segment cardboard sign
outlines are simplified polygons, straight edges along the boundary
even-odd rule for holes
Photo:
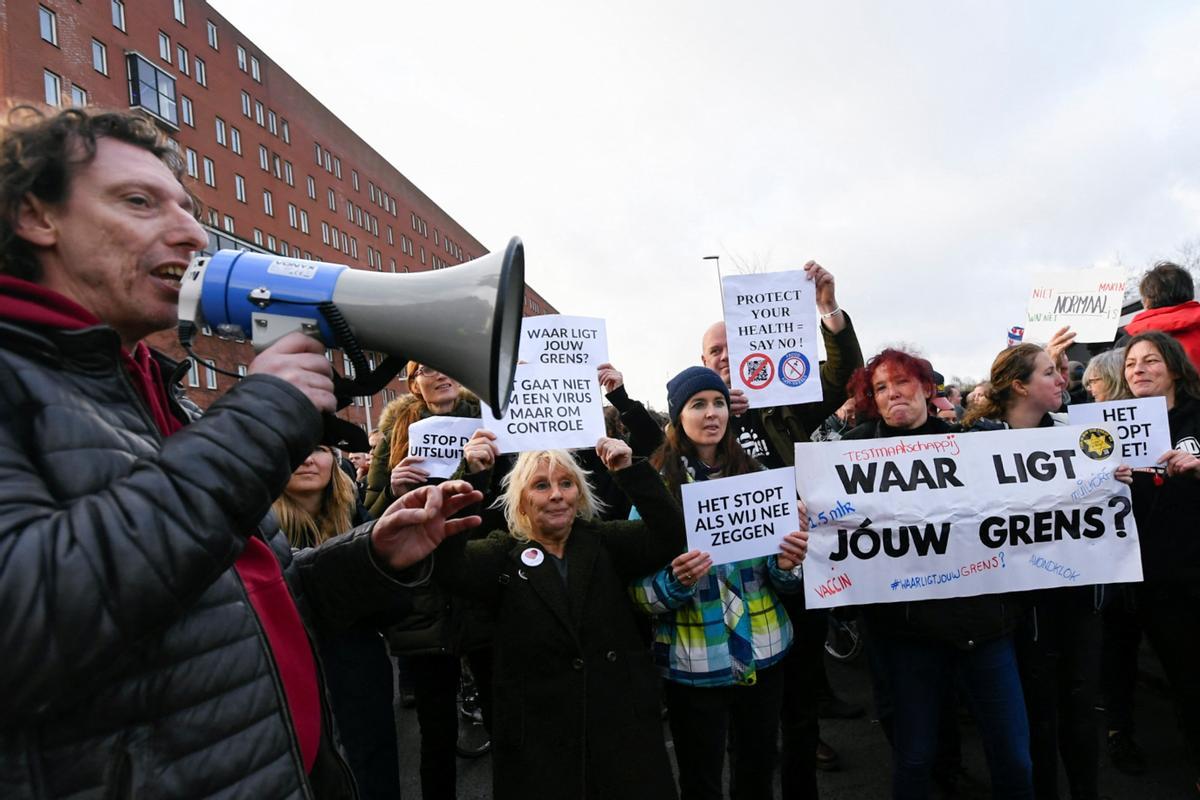
[[[1165,397],[1151,397],[1138,399],[1074,405],[1068,406],[1069,418],[1071,425],[1098,425],[1106,428],[1116,435],[1118,456],[1120,463],[1136,468],[1158,466],[1157,459],[1172,448]]]
[[[501,453],[549,449],[574,449],[593,448],[605,432],[602,405],[602,392],[594,365],[569,366],[530,364],[517,364],[514,380],[514,390],[505,416],[499,420],[489,419],[487,427],[497,435],[496,443]],[[485,420],[492,410],[481,402]]]
[[[688,550],[702,550],[711,556],[714,566],[777,554],[783,537],[799,529],[793,471],[787,467],[731,477],[684,484],[681,488],[688,539]]]
[[[1136,527],[1128,486],[1112,478],[1119,463],[1115,435],[1105,427],[1066,426],[1049,428],[796,444],[796,485],[809,510],[811,533],[805,569],[807,603],[810,608],[965,596],[1053,587],[1141,581],[1142,573]]]
[[[1076,343],[1113,342],[1120,319],[1125,288],[1123,270],[1107,268],[1068,272],[1048,273],[1040,275],[1032,290],[1027,307],[1027,321],[1024,335],[1025,341],[1045,344],[1058,329],[1068,325],[1077,334]]]
[[[593,368],[608,361],[606,326],[605,319],[556,315],[544,315],[523,318],[519,349],[519,360],[529,363],[591,366]]]
[[[409,456],[421,456],[423,460],[418,466],[428,472],[430,477],[448,479],[455,473],[462,459],[463,447],[477,429],[486,426],[482,419],[447,416],[432,416],[409,425],[408,429],[409,439]]]
[[[815,307],[815,287],[802,270],[772,273],[728,276],[721,279],[732,385],[745,391],[751,408],[814,402],[823,399],[819,368],[818,343],[821,339]]]

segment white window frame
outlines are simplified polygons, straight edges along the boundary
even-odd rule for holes
[[[199,56],[194,56],[195,72],[195,81],[202,86],[207,86],[206,62]]]
[[[257,56],[251,55],[250,58],[250,73],[253,80],[257,82],[261,83],[261,68],[259,60]]]
[[[301,209],[299,212],[300,229],[302,233],[307,234],[310,232],[309,227],[309,221],[308,214],[306,210]]]
[[[254,106],[255,121],[260,127],[264,125],[264,107],[261,101],[255,101]]]
[[[55,12],[48,8],[39,4],[39,32],[42,40],[58,47],[57,21],[57,16]]]
[[[215,23],[210,20],[206,20],[206,32],[208,44],[212,50],[219,50],[219,42],[218,29]]]
[[[226,124],[224,120],[218,116],[214,118],[214,120],[216,141],[220,146],[227,147],[227,135]]]
[[[246,58],[246,49],[241,45],[236,45],[236,59],[239,70],[246,72],[247,67]]]
[[[230,125],[230,147],[233,152],[239,155],[242,155],[241,135],[239,129],[235,126]]]
[[[175,20],[181,24],[186,25],[186,11],[184,5],[184,0],[173,0],[173,15]]]
[[[102,42],[92,37],[92,66],[95,71],[107,76],[108,71],[107,46]]]
[[[186,172],[191,178],[199,178],[199,164],[197,152],[191,148],[185,148],[185,154]]]
[[[287,210],[288,208],[288,218],[289,226],[294,229],[298,229],[298,210],[294,203],[288,203]]]
[[[204,183],[211,187],[216,187],[215,165],[211,158],[203,157],[203,163]]]
[[[307,178],[307,193],[309,198],[316,201],[316,193],[315,180],[313,176],[309,175]]]
[[[251,111],[251,97],[244,89],[241,93],[241,109],[244,116],[248,118],[252,118]]]
[[[186,47],[182,44],[177,42],[176,47],[176,64],[180,72],[190,76],[190,55]]]
[[[270,172],[270,157],[268,149],[263,145],[259,144],[259,165],[262,170]]]
[[[86,90],[77,84],[72,84],[70,89],[71,95],[71,105],[77,108],[81,108],[88,105],[88,94]]]
[[[125,8],[123,0],[111,0],[111,15],[113,27],[123,32],[126,32],[126,27]]]
[[[199,375],[197,361],[194,359],[189,359],[188,376],[188,387],[199,388]]]
[[[288,121],[281,117],[280,119],[281,135],[285,143],[290,143],[290,129]]]
[[[245,181],[244,177],[238,174],[235,174],[235,195],[237,200],[243,203],[247,203]]]
[[[62,103],[62,77],[49,70],[43,70],[43,79],[44,99],[47,105],[57,107],[61,107]]]
[[[270,190],[264,189],[263,192],[263,200],[264,212],[267,216],[274,217],[273,204],[273,197]]]
[[[226,232],[233,234],[234,232],[234,218],[227,214],[223,216],[223,227]]]
[[[179,101],[180,118],[182,122],[190,127],[194,127],[194,108],[191,99],[185,95],[179,94]]]
[[[217,373],[215,371],[215,362],[211,360],[205,360],[206,370],[206,388],[212,390],[216,390],[218,387]]]
[[[158,37],[158,46],[160,59],[173,66],[174,65],[170,39],[169,35],[159,30]]]

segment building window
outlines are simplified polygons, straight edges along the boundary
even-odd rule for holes
[[[263,200],[264,212],[269,216],[273,216],[273,199],[270,190],[263,190]]]
[[[261,169],[268,172],[270,168],[269,163],[269,153],[267,149],[264,145],[259,145],[259,161]]]
[[[255,101],[254,105],[255,109],[255,120],[259,126],[264,126],[264,105],[259,101]]]
[[[281,179],[283,175],[281,165],[281,160],[277,153],[272,155],[274,176]]]
[[[175,79],[136,53],[130,53],[127,57],[129,77],[131,105],[141,107],[174,127],[178,126]]]
[[[194,127],[194,113],[192,101],[186,96],[180,94],[180,105],[179,105],[182,121],[189,126]]]
[[[314,143],[315,153],[315,157],[317,165],[320,166],[322,165],[322,146],[318,143]]]
[[[104,75],[108,75],[107,50],[106,46],[101,42],[92,38],[92,63],[94,70]]]
[[[227,146],[227,142],[226,125],[223,119],[219,117],[215,117],[215,134],[217,143],[222,146]]]
[[[255,244],[259,246],[263,246],[263,236],[262,231],[258,229],[253,229],[253,239]]]
[[[274,111],[268,110],[267,113],[267,127],[270,133],[277,136],[277,119]]]
[[[198,84],[207,87],[206,65],[202,58],[197,56],[195,59],[195,78]]]
[[[347,221],[353,222],[354,218],[353,212],[354,206],[347,198],[345,207],[346,211]]]
[[[245,181],[243,176],[235,174],[235,194],[237,200],[243,203],[247,202],[246,196]]]
[[[72,105],[78,108],[86,107],[88,100],[88,94],[83,88],[73,84],[71,90]]]
[[[236,370],[238,377],[245,377],[247,374],[247,365],[242,364],[238,364]]]
[[[114,27],[123,32],[126,30],[125,19],[125,9],[123,0],[111,0],[111,13],[112,23]]]
[[[288,122],[286,119],[280,118],[281,129],[282,137],[285,142],[290,144],[290,131]]]
[[[261,82],[261,73],[259,59],[255,56],[250,56],[250,70],[252,79],[257,82]]]
[[[210,20],[206,20],[207,34],[207,40],[210,47],[215,50],[219,50],[218,41],[218,30],[216,24]]]
[[[394,246],[394,236],[392,227],[390,225],[386,226],[387,241],[390,246]]]
[[[321,237],[323,244],[329,245],[329,224],[323,221],[321,224]]]
[[[242,155],[242,150],[240,132],[235,126],[230,126],[230,145],[233,152],[239,155]]]
[[[174,12],[174,17],[177,22],[186,25],[186,20],[184,4],[184,0],[173,0]]]
[[[182,44],[177,44],[176,48],[177,60],[177,65],[180,71],[185,75],[190,75],[189,60],[189,55],[187,50]]]
[[[198,157],[196,151],[190,148],[186,148],[185,153],[187,174],[193,178],[199,178],[198,167]]]
[[[336,199],[335,194],[332,188],[327,191],[328,208],[329,206],[330,211],[336,211]]]
[[[314,201],[316,198],[315,179],[311,176],[307,176],[307,181],[306,181],[308,197]]]
[[[341,163],[339,158],[334,158],[334,172],[337,178],[341,180],[342,176]]]
[[[251,100],[250,96],[247,92],[243,91],[241,93],[241,107],[243,115],[249,119],[251,116]]]
[[[39,5],[39,15],[40,35],[42,39],[56,46],[58,45],[57,36],[57,25],[56,14],[52,11],[44,7]]]
[[[158,38],[158,45],[160,58],[168,63],[172,63],[172,58],[170,40],[168,35],[159,31]]]
[[[215,170],[215,166],[213,161],[206,157],[203,159],[204,183],[211,187],[216,187]]]
[[[219,214],[217,210],[213,208],[209,208],[207,214],[209,225],[215,227],[219,226]]]
[[[44,73],[44,97],[46,104],[57,107],[61,104],[61,78],[55,73],[45,70]]]
[[[267,241],[266,248],[272,251],[276,250],[276,240],[274,236],[269,234],[267,237]]]
[[[191,387],[199,387],[199,375],[196,361],[193,359],[189,359],[188,376],[188,385]]]
[[[236,48],[236,59],[239,70],[246,72],[246,52],[243,46],[239,45]]]
[[[206,360],[206,387],[211,390],[214,390],[218,388],[217,374],[215,371],[215,363],[211,360]]]
[[[284,181],[290,186],[294,186],[294,179],[293,168],[291,162],[284,160]]]
[[[360,190],[359,177],[357,170],[352,170],[352,183],[354,190],[358,191]]]
[[[396,271],[397,262],[394,258],[390,258],[389,261],[390,272],[395,273]]]
[[[234,233],[234,219],[228,215],[223,215],[223,226],[224,230],[230,233]]]
[[[309,220],[307,211],[301,209],[299,213],[300,229],[303,233],[308,234],[309,232]]]
[[[293,204],[288,202],[288,214],[289,226],[293,228],[298,228],[298,208]]]
[[[331,154],[327,149],[324,153],[324,167],[327,172],[332,172]]]

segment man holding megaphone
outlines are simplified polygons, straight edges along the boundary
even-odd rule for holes
[[[0,653],[0,796],[204,796],[231,791],[239,796],[338,797],[354,795],[348,771],[333,747],[332,727],[306,625],[333,630],[428,577],[423,559],[446,537],[478,524],[478,517],[447,519],[481,497],[464,482],[452,481],[406,494],[373,523],[294,556],[267,510],[322,435],[322,415],[338,405],[323,343],[300,333],[285,334],[257,356],[244,379],[199,418],[189,421],[174,392],[181,369],[140,342],[146,335],[175,325],[180,282],[192,254],[206,243],[176,154],[153,125],[137,114],[71,109],[47,116],[23,107],[0,126],[0,450]]]

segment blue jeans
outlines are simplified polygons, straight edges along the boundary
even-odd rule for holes
[[[1033,798],[1030,735],[1013,643],[1009,636],[981,644],[967,651],[943,643],[897,638],[885,634],[875,636],[875,646],[890,678],[895,706],[893,796],[897,800],[924,800],[930,796],[930,773],[936,758],[940,707],[947,682],[955,680],[976,721],[984,745],[991,776],[994,799]]]

